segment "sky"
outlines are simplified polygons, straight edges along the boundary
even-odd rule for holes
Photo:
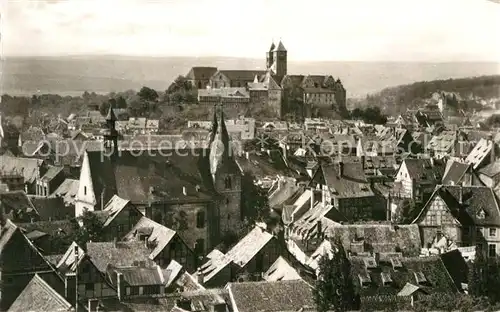
[[[439,62],[454,61],[500,61],[500,4],[493,0],[303,0],[1,0],[1,35],[3,56],[22,56],[98,55],[171,56],[224,56],[262,58],[272,41],[282,40],[288,51],[288,60],[307,61],[425,61]]]

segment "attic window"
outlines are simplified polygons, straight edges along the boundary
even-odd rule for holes
[[[396,258],[392,258],[391,260],[390,258],[391,264],[394,270],[401,268],[402,268],[402,261],[401,263],[400,259]]]
[[[427,283],[428,282],[423,272],[415,272],[414,274],[416,282],[420,285],[423,285]]]
[[[486,214],[484,210],[482,209],[480,209],[477,213],[477,218],[480,219],[484,219]]]
[[[360,285],[363,287],[368,287],[371,283],[372,282],[371,278],[369,274],[358,274],[359,282],[360,280]]]
[[[366,258],[363,260],[366,268],[368,269],[372,269],[377,268],[377,264],[374,258]]]
[[[386,272],[381,272],[381,277],[383,285],[386,286],[390,285],[393,281],[391,277],[390,273]]]

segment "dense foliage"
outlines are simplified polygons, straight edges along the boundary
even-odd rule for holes
[[[319,261],[319,272],[314,293],[317,311],[323,312],[328,311],[344,312],[345,311],[353,310],[357,304],[356,296],[354,286],[352,281],[351,266],[342,244],[339,241],[336,245],[338,249],[334,252],[332,257],[326,256],[321,257]]]
[[[375,106],[371,106],[364,109],[360,108],[356,108],[352,110],[349,117],[352,119],[358,120],[360,119],[369,124],[385,124],[387,121],[387,116],[386,116],[382,113],[380,108]]]
[[[95,213],[86,209],[85,209],[82,215],[76,219],[82,225],[78,227],[75,233],[74,241],[75,241],[81,246],[85,246],[87,242],[94,241],[98,241],[102,236],[103,223]]]
[[[391,115],[403,112],[408,109],[413,109],[423,105],[425,99],[428,99],[435,92],[444,91],[453,92],[461,96],[465,100],[461,101],[453,100],[453,95],[449,100],[448,104],[458,109],[470,110],[483,108],[482,106],[472,99],[471,96],[485,98],[500,98],[500,76],[483,76],[479,77],[426,81],[417,82],[410,84],[387,88],[377,93],[369,95],[364,99],[354,104],[358,106],[376,106],[380,107],[387,113]]]
[[[267,222],[270,215],[270,211],[267,193],[266,191],[254,183],[255,177],[249,172],[245,172],[242,177],[241,183],[242,195],[242,209],[244,217],[251,223],[258,222]]]
[[[469,272],[469,294],[475,298],[479,298],[483,297],[488,298],[489,303],[500,303],[500,262],[498,258],[486,258],[484,254],[485,251],[480,248],[476,248],[476,256],[474,261],[471,265]]]

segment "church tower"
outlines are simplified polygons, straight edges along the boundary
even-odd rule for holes
[[[268,70],[272,67],[274,62],[273,61],[273,52],[275,48],[275,45],[273,41],[271,45],[271,46],[266,54],[266,69],[268,69]]]
[[[118,151],[118,133],[116,129],[116,122],[117,118],[111,106],[110,105],[106,119],[106,127],[102,130],[103,134],[104,144],[104,149],[108,156],[113,154]]]
[[[287,73],[287,51],[284,46],[280,39],[280,41],[277,46],[274,48],[273,53],[273,57],[274,65],[272,69],[277,76],[285,76]]]
[[[241,174],[235,161],[230,138],[224,120],[224,114],[221,107],[215,107],[214,114],[214,121],[210,138],[209,164],[215,190],[220,196],[217,204],[219,219],[219,233],[237,230],[241,222]]]

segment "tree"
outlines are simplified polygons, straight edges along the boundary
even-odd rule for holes
[[[401,201],[394,218],[395,223],[402,224],[409,224],[417,217],[419,212],[420,212],[422,207],[413,200],[411,199],[406,199],[402,201]]]
[[[92,241],[98,241],[100,238],[102,233],[103,223],[95,213],[86,209],[85,209],[80,217],[75,218],[82,225],[78,229],[75,235],[75,240],[79,245],[84,246],[87,242]]]
[[[485,252],[482,248],[476,247],[476,256],[470,267],[468,280],[469,294],[475,298],[487,297],[490,303],[500,303],[500,294],[498,290],[500,287],[500,264],[497,258],[485,258]]]
[[[341,242],[337,240],[336,245],[337,250],[333,252],[332,256],[326,254],[319,259],[319,271],[314,293],[317,311],[323,312],[328,311],[335,311],[342,312],[355,309],[357,303],[351,271],[351,266]]]
[[[269,219],[270,211],[267,192],[263,189],[254,183],[255,179],[251,172],[245,172],[242,177],[241,185],[242,191],[242,210],[245,216],[251,224],[256,221],[266,222]]]
[[[120,95],[116,99],[116,106],[114,107],[122,109],[127,108],[127,103],[124,97]]]
[[[142,101],[151,102],[156,102],[159,96],[156,90],[152,89],[148,87],[145,86],[140,89],[140,90],[137,94]]]

